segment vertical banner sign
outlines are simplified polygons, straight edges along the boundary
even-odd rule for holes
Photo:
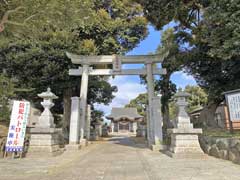
[[[24,141],[27,123],[30,112],[30,103],[25,101],[14,101],[11,115],[11,119],[9,127],[8,135],[6,145],[5,151],[8,152],[21,152],[23,151]]]
[[[236,92],[238,93],[226,94],[226,97],[229,110],[230,118],[231,121],[240,121],[240,92]]]

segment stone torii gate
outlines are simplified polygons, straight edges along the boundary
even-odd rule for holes
[[[84,138],[84,129],[86,121],[87,94],[88,90],[88,76],[101,75],[113,76],[116,75],[147,75],[147,84],[148,102],[148,106],[147,131],[148,137],[147,137],[149,146],[153,149],[158,149],[161,147],[162,135],[162,120],[160,98],[154,95],[153,75],[161,75],[166,73],[165,69],[158,68],[154,68],[153,64],[157,63],[161,63],[163,61],[163,57],[158,55],[144,55],[122,56],[117,55],[99,56],[84,56],[66,53],[71,60],[73,64],[79,65],[79,69],[69,69],[69,76],[81,76],[81,82],[80,97],[72,97],[72,110],[71,114],[70,127],[69,144],[75,146],[84,145],[86,141]],[[145,68],[139,69],[122,69],[122,64],[145,64]],[[90,66],[95,65],[110,65],[111,64],[113,69],[94,69]]]

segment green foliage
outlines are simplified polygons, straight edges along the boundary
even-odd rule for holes
[[[162,63],[162,68],[166,68],[167,72],[164,76],[163,74],[161,78],[159,81],[156,81],[155,89],[161,92],[163,96],[162,100],[166,99],[166,103],[170,99],[176,91],[176,87],[170,80],[171,74],[176,71],[180,70],[182,67],[183,62],[181,58],[178,58],[181,54],[176,37],[174,33],[174,29],[170,28],[163,32],[161,40],[161,43],[156,52],[166,57]],[[165,102],[162,103],[165,104]]]
[[[240,138],[240,131],[238,130],[234,130],[234,133],[232,133],[228,130],[224,129],[204,129],[203,131],[203,135],[205,136],[216,137],[220,138],[218,137],[225,138]]]
[[[89,88],[88,93],[88,103],[92,105],[95,103],[99,103],[100,102],[106,105],[114,98],[114,94],[113,96],[112,92],[117,92],[117,87],[115,86],[111,86],[107,81],[96,76],[94,76],[90,78],[88,88]]]
[[[14,97],[14,84],[12,80],[6,77],[2,74],[0,74],[0,121],[6,121],[10,120],[9,102],[10,98]]]
[[[145,14],[149,21],[155,25],[158,29],[160,29],[165,25],[172,21],[175,21],[186,27],[190,27],[195,26],[199,23],[200,17],[200,11],[202,7],[207,6],[208,2],[208,0],[181,0],[183,1],[175,0],[137,0],[143,5]]]
[[[209,95],[209,100],[217,103],[221,102],[224,98],[222,95],[223,92],[231,90],[240,88],[239,81],[240,66],[239,57],[239,31],[240,27],[239,20],[239,0],[227,1],[221,0],[219,1],[209,1],[211,2],[208,7],[204,9],[203,21],[199,29],[196,33],[195,41],[196,47],[188,54],[189,63],[187,63],[190,72],[194,75],[198,82],[200,86],[204,88]]]
[[[146,114],[147,100],[148,102],[147,96],[148,98],[147,93],[145,93],[143,94],[138,95],[135,99],[131,100],[130,103],[125,106],[126,107],[130,107],[137,108],[138,113],[146,118]]]
[[[162,68],[166,68],[167,72],[164,76],[163,74],[160,79],[155,82],[155,90],[159,91],[162,95],[161,101],[162,105],[163,120],[164,130],[164,134],[166,134],[166,130],[169,126],[170,124],[169,120],[174,117],[174,107],[170,106],[173,104],[169,103],[169,102],[172,97],[176,92],[176,85],[170,81],[172,73],[181,69],[182,68],[183,60],[179,57],[181,56],[181,52],[179,48],[176,34],[174,33],[174,29],[170,28],[163,32],[161,40],[161,43],[157,50],[157,54],[158,53],[165,57],[164,61],[162,63]]]
[[[93,110],[92,112],[91,110],[91,115],[92,121],[91,122],[103,121],[104,112],[99,110]]]
[[[234,0],[230,1],[226,0],[220,0],[216,1],[214,0],[210,0],[210,5],[205,9],[204,14],[204,21],[201,27],[201,33],[200,40],[208,45],[210,49],[209,48],[208,55],[214,57],[221,59],[228,60],[234,59],[238,60],[240,56],[240,11],[239,13],[240,5],[240,0]]]
[[[203,89],[198,86],[193,86],[187,85],[189,86],[186,86],[184,91],[192,95],[188,98],[187,102],[188,100],[188,110],[186,111],[190,112],[198,108],[202,107],[206,105],[208,101],[207,95]]]
[[[172,0],[168,1],[156,0],[149,0],[143,1],[139,0],[143,6],[147,18],[159,29],[170,22],[175,21],[175,33],[177,38],[178,46],[184,50],[177,58],[184,60],[184,64],[190,74],[194,76],[200,86],[207,92],[209,101],[212,101],[217,103],[223,100],[223,96],[221,94],[225,91],[240,88],[239,83],[239,75],[240,71],[239,56],[240,49],[239,48],[240,25],[239,20],[239,8],[240,0],[234,0],[230,1],[226,0],[198,0],[180,1]]]
[[[59,30],[64,31],[71,34],[69,30],[76,26],[85,22],[90,22],[90,20],[86,21],[88,17],[92,16],[90,9],[91,5],[91,1],[84,0],[80,1],[58,0],[22,0],[21,1],[15,0],[5,0],[0,7],[0,11],[1,17],[4,17],[4,14],[9,13],[8,18],[6,19],[4,24],[5,28],[4,35],[12,35],[16,37],[20,37],[24,35],[25,38],[34,36],[37,38],[39,34],[47,31],[51,31],[55,32]]]
[[[175,120],[177,116],[178,110],[178,108],[175,102],[176,101],[170,101],[169,104],[169,120]]]
[[[0,66],[7,71],[8,76],[16,78],[18,87],[33,90],[30,92],[19,92],[17,96],[37,102],[36,94],[45,90],[49,85],[60,98],[57,107],[60,108],[64,90],[72,89],[73,95],[79,95],[79,78],[69,77],[68,70],[73,66],[69,59],[66,57],[65,52],[67,51],[83,55],[114,54],[123,54],[134,48],[147,34],[147,24],[146,20],[142,15],[142,9],[140,5],[130,0],[112,1],[95,1],[85,0],[81,1],[57,0],[24,0],[20,1],[16,0],[11,1],[6,0],[7,3],[0,4],[0,18],[6,16],[6,12],[11,12],[8,17],[4,22],[4,31],[0,33]],[[91,104],[96,102],[101,103],[108,104],[113,97],[112,92],[116,91],[116,87],[111,87],[106,81],[100,77],[90,77],[89,99]],[[17,7],[17,11],[12,12],[11,10],[15,10]]]
[[[188,106],[186,110],[188,112],[190,112],[198,108],[202,107],[206,105],[208,101],[207,95],[203,89],[198,86],[191,86],[189,85],[185,87],[184,91],[190,94],[191,96],[187,98]],[[169,103],[169,116],[170,120],[175,119],[176,119],[177,114],[178,112],[178,108],[176,104],[176,100],[175,100],[172,98]]]

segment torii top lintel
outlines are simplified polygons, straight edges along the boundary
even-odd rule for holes
[[[160,55],[132,55],[128,56],[114,55],[108,55],[94,56],[90,56],[78,55],[67,52],[66,54],[68,58],[70,58],[73,64],[87,64],[91,65],[96,64],[113,64],[113,63],[116,59],[120,60],[122,64],[138,64],[155,63],[160,63],[163,61],[164,57]]]

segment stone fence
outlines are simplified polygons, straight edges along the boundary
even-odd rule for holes
[[[204,152],[209,155],[213,156],[217,158],[226,159],[224,160],[229,160],[235,163],[240,164],[240,138],[223,138],[207,136],[200,136],[199,139],[200,145]]]

